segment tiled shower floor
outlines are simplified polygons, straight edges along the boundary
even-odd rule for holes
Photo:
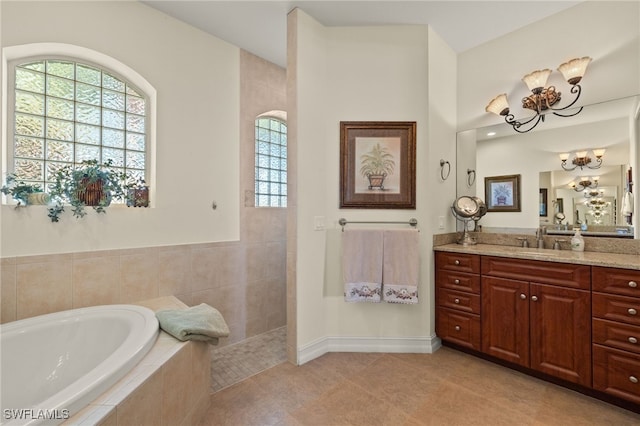
[[[215,348],[211,352],[211,391],[216,392],[228,387],[265,370],[286,361],[286,326],[245,340],[231,345]]]

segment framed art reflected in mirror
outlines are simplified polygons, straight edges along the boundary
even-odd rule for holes
[[[505,175],[503,176],[485,177],[485,201],[487,205],[487,212],[521,212],[520,195],[520,175]]]

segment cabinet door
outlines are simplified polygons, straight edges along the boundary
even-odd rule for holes
[[[482,346],[483,352],[501,359],[525,366],[529,366],[529,286],[528,282],[499,278],[483,276],[481,282],[482,308],[481,312],[482,322]]]
[[[531,368],[576,383],[587,386],[591,386],[591,349],[590,292],[540,284],[530,283],[530,298]]]
[[[594,365],[593,387],[598,390],[611,394],[617,397],[629,400],[640,405],[640,355],[605,347],[598,345],[593,345]]]

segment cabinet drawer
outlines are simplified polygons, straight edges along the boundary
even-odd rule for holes
[[[457,253],[447,252],[436,252],[436,268],[441,269],[471,273],[480,273],[480,257],[477,255]]]
[[[481,267],[482,275],[488,275],[498,277],[514,279],[539,283],[557,285],[565,287],[588,290],[591,288],[591,266],[564,263],[486,256],[482,256]]]
[[[477,350],[481,350],[481,334],[480,319],[479,315],[470,314],[439,307],[437,317],[437,334],[442,339],[466,347]]]
[[[606,348],[599,345],[593,345],[593,385],[594,389],[602,391],[620,398],[624,398],[637,404],[640,403],[640,355],[614,349]]]
[[[438,291],[438,300],[439,305],[445,307],[470,313],[480,314],[480,295],[467,293],[441,288]]]
[[[592,283],[593,291],[612,293],[627,296],[640,297],[640,271],[615,268],[601,267],[592,267]]]
[[[637,326],[594,318],[593,321],[593,343],[595,343],[611,347],[621,349],[640,354],[640,326]]]
[[[460,272],[443,270],[439,270],[436,272],[437,276],[437,286],[440,288],[447,288],[460,291],[479,294],[480,292],[480,276],[476,274],[471,274]]]
[[[592,298],[592,315],[599,318],[622,322],[635,325],[640,325],[640,299],[622,296],[617,296],[599,293],[593,293]]]

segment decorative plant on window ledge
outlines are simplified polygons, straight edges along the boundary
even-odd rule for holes
[[[135,178],[127,181],[125,186],[126,194],[126,203],[128,207],[149,207],[149,188],[146,184],[145,180],[141,178]]]
[[[36,184],[29,184],[24,181],[17,178],[15,174],[12,173],[6,176],[6,184],[0,188],[0,192],[6,195],[10,195],[17,203],[16,207],[25,206],[31,204],[46,204],[48,201],[48,195],[44,193],[41,187]]]
[[[70,205],[74,217],[81,218],[86,215],[85,207],[91,206],[97,213],[106,213],[105,208],[109,206],[113,200],[124,200],[126,192],[126,174],[113,168],[112,160],[108,160],[104,164],[100,164],[95,160],[86,160],[76,167],[69,165],[58,170],[55,175],[55,180],[49,192],[55,204],[49,208],[48,215],[52,222],[58,222],[60,216],[65,210],[65,203]]]

